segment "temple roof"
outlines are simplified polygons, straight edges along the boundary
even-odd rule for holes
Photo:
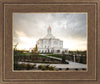
[[[52,34],[48,34],[42,39],[54,39],[55,38]]]
[[[51,31],[52,33],[51,28],[51,27],[50,25],[47,29],[47,35],[43,38],[41,39],[53,39],[56,38],[52,35]]]

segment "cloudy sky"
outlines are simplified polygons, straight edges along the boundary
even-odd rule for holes
[[[63,40],[63,46],[64,48],[68,48],[70,50],[87,50],[87,34],[86,36],[87,31],[86,27],[87,23],[87,17],[86,13],[13,13],[13,45],[17,44],[18,43],[17,49],[24,49],[29,50],[29,48],[33,48],[35,46],[36,42],[39,38],[44,38],[47,33],[47,29],[49,25],[51,26],[52,30],[52,34],[56,37],[62,40]]]

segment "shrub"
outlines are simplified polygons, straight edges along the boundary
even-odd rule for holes
[[[59,68],[59,70],[62,70],[62,68]]]
[[[87,70],[84,68],[82,68],[82,70]]]
[[[46,69],[45,65],[40,65],[39,64],[38,69],[46,70]]]
[[[65,62],[65,64],[69,64],[69,62]]]
[[[14,70],[18,70],[18,63],[14,63]]]
[[[44,66],[47,68],[45,69],[49,69],[50,66],[48,65]]]
[[[39,64],[38,69],[41,69],[42,65],[40,65]]]
[[[44,62],[46,59],[44,57],[42,61]]]
[[[55,67],[50,66],[49,69],[50,70],[55,70]]]
[[[55,67],[54,67],[47,65],[40,65],[39,64],[38,69],[45,70],[55,70]]]
[[[28,70],[32,67],[28,64],[26,66],[27,71]]]
[[[14,66],[14,70],[23,70],[25,68],[25,64],[21,64],[15,63]]]
[[[74,69],[77,70],[78,70],[78,68]]]
[[[43,70],[47,70],[45,65],[42,65],[41,68]]]
[[[21,64],[15,63],[14,66],[14,70],[30,70],[35,69],[33,68],[37,65],[25,64]]]
[[[69,68],[66,68],[66,70],[69,70]]]
[[[32,65],[28,64],[26,66],[26,70],[30,70],[34,67]]]

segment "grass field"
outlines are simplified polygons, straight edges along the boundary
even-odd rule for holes
[[[48,54],[48,56],[57,57],[58,58],[62,58],[62,56],[57,54]]]

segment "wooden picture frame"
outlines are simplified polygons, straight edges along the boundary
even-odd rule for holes
[[[100,60],[99,62],[100,56],[99,57],[100,52],[100,42],[99,44],[100,38],[99,40],[100,34],[99,22],[100,18],[99,14],[100,12],[100,1],[98,0],[64,0],[24,0],[0,0],[0,40],[0,83],[3,84],[9,83],[10,84],[24,84],[22,83],[29,84],[69,84],[99,84],[100,82],[100,66],[99,68]],[[12,63],[13,65],[12,58],[12,39],[13,35],[12,20],[12,16],[13,12],[38,12],[36,13],[43,12],[84,12],[88,13],[88,26],[87,30],[88,42],[87,48],[88,46],[88,51],[87,56],[88,54],[88,61],[87,59],[88,65],[88,70],[85,72],[13,72],[12,69]]]

